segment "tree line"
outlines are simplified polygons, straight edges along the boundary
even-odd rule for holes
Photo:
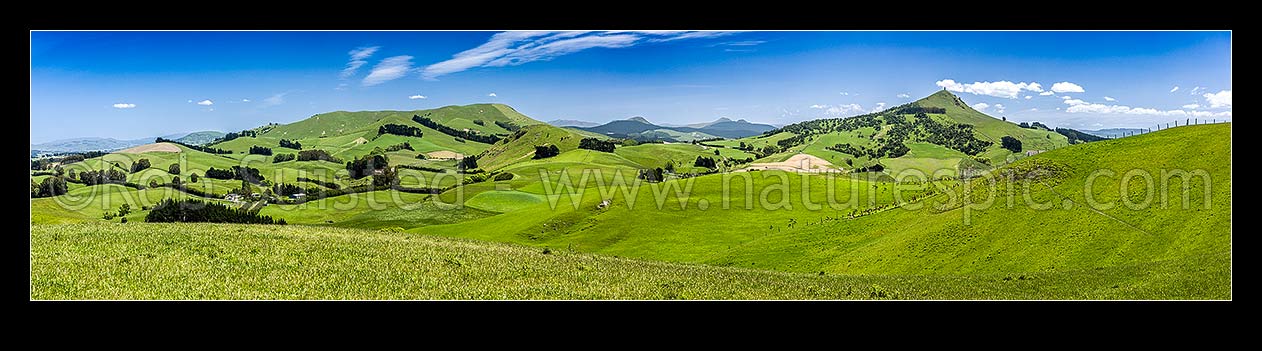
[[[386,152],[390,152],[404,150],[415,151],[413,147],[411,146],[409,142],[404,142],[402,143],[388,146],[385,150]]]
[[[1090,134],[1067,128],[1055,128],[1056,132],[1065,136],[1068,138],[1070,143],[1072,144],[1088,142],[1092,142],[1106,140],[1106,138]]]
[[[502,128],[511,132],[516,132],[521,129],[521,127],[513,123],[510,122],[498,121],[493,122],[498,126]]]
[[[248,153],[251,154],[270,156],[273,154],[272,149],[266,147],[258,146],[251,146]]]
[[[257,209],[232,208],[221,204],[192,199],[175,200],[171,199],[163,199],[145,217],[145,222],[199,222],[222,223],[269,224],[287,224],[283,219],[274,219],[269,216],[259,215]]]
[[[302,146],[297,140],[291,141],[287,139],[281,139],[278,146],[297,150],[301,150]]]
[[[330,155],[327,151],[318,149],[313,149],[309,150],[303,150],[298,152],[297,161],[315,161],[322,160],[337,163],[341,163],[340,159]]]
[[[480,134],[475,130],[458,130],[438,123],[426,117],[414,115],[412,119],[416,122],[422,125],[448,135],[459,138],[472,141],[489,144],[493,144],[499,141],[501,137],[494,135],[484,135]]]
[[[238,180],[242,180],[256,184],[260,183],[264,178],[258,169],[250,167],[232,166],[232,169],[215,169],[213,166],[205,171],[205,176],[214,179],[229,180],[233,179]]]
[[[378,131],[378,135],[386,134],[390,134],[404,136],[415,137],[419,138],[423,136],[423,131],[419,128],[412,126],[397,124],[386,124],[379,127]]]
[[[183,146],[187,148],[203,152],[214,154],[231,154],[233,151],[226,150],[205,146],[192,145],[177,141],[163,138],[159,137],[160,138],[156,138],[155,143],[163,143],[161,142],[171,143]]]
[[[540,159],[552,157],[559,155],[560,151],[556,145],[542,145],[540,146],[535,146],[535,153],[533,159]]]
[[[580,140],[579,148],[605,152],[614,152],[616,145],[614,141],[610,140],[603,140],[596,138],[585,138]]]

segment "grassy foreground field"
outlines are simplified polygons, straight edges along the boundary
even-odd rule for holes
[[[552,250],[545,254],[541,249],[505,244],[389,232],[297,226],[89,223],[66,225],[34,225],[31,235],[31,298],[40,300],[51,299],[1188,299],[1226,299],[1230,296],[1230,254],[1201,255],[1183,259],[1074,271],[966,276],[819,275],[646,261]]]

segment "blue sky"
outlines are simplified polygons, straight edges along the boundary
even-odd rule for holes
[[[340,110],[408,110],[486,102],[505,103],[538,120],[571,119],[599,122],[641,115],[656,123],[681,124],[709,121],[722,117],[778,124],[824,117],[848,116],[909,102],[945,87],[991,115],[1080,129],[1143,127],[1186,118],[1231,119],[1231,35],[1227,32],[656,32],[32,32],[31,37],[31,143],[85,136],[131,139],[198,130],[237,131],[271,122],[290,123],[318,113]]]

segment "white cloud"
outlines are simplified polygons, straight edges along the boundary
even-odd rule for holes
[[[761,40],[748,40],[746,41],[736,41],[720,43],[719,45],[734,46],[754,46],[759,45],[766,42]]]
[[[386,58],[373,67],[369,74],[363,79],[362,84],[365,86],[371,86],[379,84],[402,77],[408,73],[411,69],[412,64],[411,62],[412,56],[403,55]]]
[[[1086,91],[1079,85],[1074,83],[1068,82],[1059,82],[1052,85],[1051,90],[1056,93],[1071,93],[1069,92],[1082,93]]]
[[[992,106],[996,108],[996,112],[1001,113],[1005,112],[1006,107],[1002,104],[994,104],[996,105]]]
[[[989,104],[980,102],[975,104],[971,105],[973,109],[980,111],[983,111],[989,108],[990,106]]]
[[[579,31],[553,32],[543,31],[513,31],[494,34],[487,42],[474,48],[457,53],[450,59],[429,65],[422,70],[422,77],[426,79],[434,79],[441,76],[480,67],[497,67],[514,66],[536,61],[545,61],[561,56],[593,48],[624,48],[648,42],[665,42],[677,40],[715,37],[727,35],[734,32],[694,31],[615,31],[601,32]],[[749,44],[755,41],[749,41],[742,44]]]
[[[1063,100],[1068,100],[1073,98],[1069,96],[1068,96],[1061,96],[1060,98]]]
[[[1189,95],[1196,95],[1201,92],[1204,91],[1206,91],[1206,88],[1198,86],[1195,86],[1190,92],[1189,90]]]
[[[251,102],[251,100],[249,99],[242,99],[241,102]]]
[[[1106,101],[1112,102],[1116,101],[1116,99],[1108,96],[1104,96],[1103,99]]]
[[[887,102],[878,102],[875,107],[870,111],[873,112],[879,112],[885,109],[886,103]]]
[[[1026,95],[1025,94],[1024,99],[1028,100],[1032,99],[1032,96],[1030,95]]]
[[[1219,108],[1223,107],[1228,108],[1232,107],[1232,101],[1231,90],[1223,90],[1217,93],[1208,93],[1203,95],[1211,108]]]
[[[134,108],[137,106],[135,104],[129,103],[117,103],[112,105],[112,107],[119,109],[129,109]]]
[[[348,53],[350,59],[346,67],[340,74],[341,79],[345,79],[351,77],[356,73],[357,69],[366,63],[366,59],[375,53],[380,47],[376,46],[371,47],[362,47],[351,50]]]
[[[1014,83],[1009,81],[987,82],[977,82],[966,84],[959,83],[951,79],[944,79],[935,83],[937,86],[942,87],[950,91],[1014,99],[1018,97],[1021,91],[1030,91],[1039,92],[1043,91],[1041,85],[1037,83],[1024,83],[1026,82]]]
[[[840,92],[839,94],[843,96],[847,96],[851,94],[847,92],[846,92]]]
[[[421,95],[411,95],[413,96],[409,96],[408,99],[416,100],[417,99],[427,99],[427,96]]]
[[[1031,112],[1036,112],[1040,110],[1037,108],[1031,108],[1026,111]]]
[[[282,104],[285,102],[284,97],[290,92],[281,93],[275,94],[263,100],[259,107],[268,107]]]
[[[214,104],[212,100],[207,99],[205,100],[204,100],[197,102],[198,105],[209,106]]]
[[[488,97],[496,97],[499,96],[495,93],[493,92],[488,94]]]
[[[870,112],[857,103],[849,103],[851,104],[835,105],[823,105],[819,104],[811,105],[810,108],[815,109],[820,109],[824,110],[824,113],[829,116],[842,117],[860,114]],[[878,106],[883,106],[883,102],[882,104],[878,104]],[[796,113],[792,113],[791,115],[796,115]]]
[[[1130,115],[1145,115],[1169,117],[1231,117],[1231,111],[1226,111],[1215,113],[1205,111],[1161,110],[1152,108],[1138,107],[1133,107],[1122,105],[1108,105],[1096,103],[1088,103],[1077,99],[1065,100],[1065,104],[1072,105],[1064,110],[1069,113],[1121,114]]]
[[[191,100],[187,100],[188,103],[193,103],[194,101],[190,99]]]
[[[896,96],[899,98],[910,98],[911,96],[909,94],[905,93],[901,93]]]
[[[1169,91],[1171,93],[1178,91],[1180,88],[1180,87],[1176,85],[1177,86],[1173,86]]]
[[[1045,91],[1038,94],[1041,96],[1047,96],[1054,95],[1054,92],[1050,91]]]
[[[1199,104],[1194,104],[1196,103],[1192,104],[1187,104],[1182,106],[1182,108],[1187,109],[1197,109],[1201,107]]]

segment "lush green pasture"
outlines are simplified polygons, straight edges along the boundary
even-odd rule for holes
[[[377,231],[289,226],[127,223],[119,224],[34,225],[31,234],[31,298],[39,300],[56,299],[1177,299],[1230,298],[1229,257],[1224,254],[1196,256],[1185,259],[1076,271],[955,277],[792,273],[647,261],[577,253],[553,247],[547,254],[539,248]]]

